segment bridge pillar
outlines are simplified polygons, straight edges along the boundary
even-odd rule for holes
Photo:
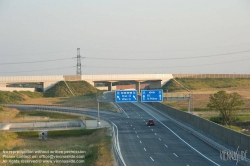
[[[112,91],[112,82],[108,82],[108,91]]]
[[[159,81],[151,81],[150,84],[150,89],[157,89],[161,88],[161,80],[157,80]]]
[[[137,81],[136,84],[136,89],[139,94],[140,92],[140,81]]]

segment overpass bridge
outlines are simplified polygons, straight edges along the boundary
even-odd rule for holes
[[[140,84],[143,82],[149,82],[150,89],[155,89],[159,88],[165,84],[169,80],[172,78],[250,78],[250,74],[110,74],[108,75],[59,75],[51,76],[53,75],[47,76],[0,76],[0,90],[7,91],[14,91],[14,90],[18,91],[25,90],[33,91],[36,89],[34,88],[7,87],[11,84],[38,84],[42,87],[43,91],[45,91],[53,86],[60,81],[78,81],[83,80],[88,82],[93,86],[97,83],[106,83],[107,87],[106,89],[110,91],[114,90],[112,86],[112,83],[118,82],[131,81],[135,82],[137,91],[140,91]]]
[[[97,83],[106,83],[108,86],[107,90],[111,91],[113,90],[112,85],[112,83],[117,82],[131,81],[135,82],[136,86],[136,90],[140,91],[140,83],[145,82],[149,82],[150,88],[151,89],[155,89],[159,88],[172,78],[173,78],[173,74],[119,74],[111,75],[79,75],[81,76],[75,75],[66,75],[44,76],[0,76],[0,90],[7,91],[12,91],[17,90],[15,91],[26,90],[33,91],[36,89],[32,88],[8,87],[9,85],[14,84],[40,84],[44,92],[45,91],[50,88],[54,86],[57,82],[62,81],[78,81],[83,80],[89,82],[89,83],[94,86],[96,82]]]

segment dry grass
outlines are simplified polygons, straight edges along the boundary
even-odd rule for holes
[[[0,105],[0,122],[6,122],[10,120],[14,119],[14,118],[19,112],[17,109],[4,107]]]
[[[220,90],[224,90],[230,93],[236,92],[240,94],[245,103],[241,110],[243,110],[247,112],[250,112],[250,93],[249,95],[250,88],[223,88],[219,89],[213,89],[195,90],[191,92],[194,94],[194,111],[207,111],[207,104],[209,101],[209,95],[217,92]],[[185,111],[187,111],[188,106],[188,102],[186,101],[165,101],[164,103],[169,105],[175,108]],[[189,94],[185,91],[180,91],[182,92],[172,93],[168,93],[169,96],[183,96],[183,94]]]
[[[30,98],[27,97],[25,98],[26,100],[20,103],[23,104],[37,104],[46,105],[58,103],[62,101],[64,99],[62,98]]]
[[[21,104],[35,104],[46,105],[55,104],[59,104],[67,106],[71,106],[76,107],[74,106],[89,108],[93,109],[97,109],[97,103],[96,96],[94,95],[88,95],[84,96],[80,96],[67,98],[68,97],[60,98],[31,98],[25,97],[26,101],[22,101]],[[100,103],[100,109],[108,111],[117,111],[112,104],[108,103]]]

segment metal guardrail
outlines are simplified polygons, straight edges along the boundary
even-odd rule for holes
[[[114,123],[107,119],[102,117],[102,119],[106,119],[106,121],[110,123],[111,125],[112,123],[112,138],[113,150],[115,153],[116,160],[119,166],[126,166],[126,164],[121,153],[119,143],[118,132],[118,128]]]

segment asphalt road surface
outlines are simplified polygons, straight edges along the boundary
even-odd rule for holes
[[[225,161],[220,158],[220,152],[205,143],[187,131],[177,126],[167,119],[149,108],[139,103],[123,103],[118,105],[123,108],[127,116],[124,118],[110,117],[108,118],[117,125],[119,130],[119,139],[121,152],[127,166],[163,166],[167,165],[172,166],[200,166],[223,165],[228,166],[230,165],[235,166],[237,161]],[[146,123],[148,119],[154,119],[156,126],[147,126]],[[247,165],[238,161],[237,165]]]

